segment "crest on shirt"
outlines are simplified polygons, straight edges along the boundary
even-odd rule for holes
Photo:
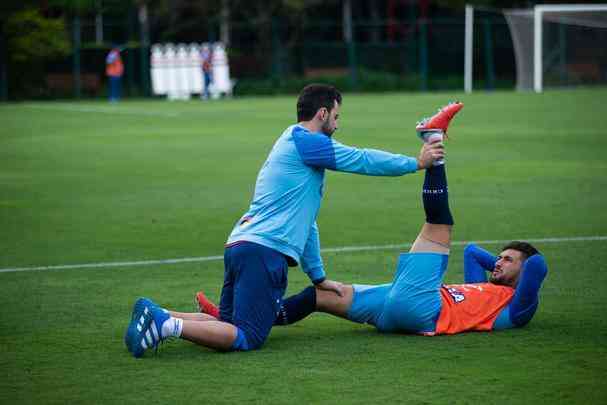
[[[465,300],[465,296],[462,292],[455,288],[451,287],[444,286],[444,287],[451,296],[453,300],[455,303],[459,303]]]

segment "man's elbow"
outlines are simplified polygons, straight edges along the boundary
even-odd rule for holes
[[[511,315],[511,322],[517,327],[522,327],[526,325],[530,322],[534,315],[538,306],[537,302],[527,309]]]

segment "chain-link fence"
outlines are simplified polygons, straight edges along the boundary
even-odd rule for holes
[[[231,76],[236,79],[234,95],[297,92],[304,83],[314,80],[332,81],[347,91],[366,91],[463,89],[464,41],[464,16],[460,18],[419,19],[372,22],[354,21],[352,27],[352,41],[344,41],[344,29],[340,21],[315,22],[296,27],[276,18],[263,23],[234,23],[230,25],[228,52]],[[34,96],[49,97],[106,97],[107,80],[105,74],[105,57],[114,44],[121,46],[125,70],[122,82],[124,97],[150,97],[150,46],[156,42],[190,43],[211,42],[219,40],[220,24],[212,20],[205,21],[205,34],[196,33],[195,37],[171,36],[170,32],[151,29],[148,34],[140,24],[135,11],[119,20],[106,18],[101,23],[94,18],[72,17],[67,24],[72,44],[71,56],[45,61],[44,77],[38,83],[39,89]],[[507,25],[503,17],[487,16],[475,20],[475,85],[482,88],[513,87],[516,79],[512,43]],[[5,82],[13,80],[14,72],[5,72]]]

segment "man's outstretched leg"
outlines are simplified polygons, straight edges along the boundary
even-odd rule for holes
[[[426,220],[409,252],[431,252],[436,253],[449,254],[451,239],[451,230],[454,223],[448,201],[448,191],[445,166],[444,161],[439,164],[432,166],[426,170],[422,193],[423,204],[426,216]],[[438,133],[434,133],[430,136],[423,136],[427,139],[436,139],[431,142],[438,142],[437,138],[443,134]]]
[[[448,201],[448,192],[445,163],[442,159],[426,170],[422,193],[422,197],[426,220],[410,251],[415,252],[431,252],[449,254],[451,240],[451,229],[454,224]],[[455,102],[447,105],[432,117],[423,120],[415,126],[419,137],[426,143],[443,142],[446,137],[448,127],[451,120],[463,107],[463,103]]]

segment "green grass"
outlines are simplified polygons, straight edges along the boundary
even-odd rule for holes
[[[317,314],[294,326],[274,329],[263,350],[245,353],[216,353],[183,341],[168,342],[157,353],[136,361],[126,351],[122,339],[134,300],[144,294],[171,308],[190,311],[194,292],[201,288],[217,300],[224,274],[221,260],[180,264],[0,273],[0,403],[243,403],[387,403],[404,402],[427,403],[606,403],[607,321],[603,315],[607,294],[607,240],[537,244],[550,265],[537,315],[526,328],[494,333],[475,333],[435,338],[377,334],[373,328]],[[0,106],[0,269],[222,255],[222,246],[234,222],[248,206],[257,172],[275,140],[294,117],[295,99],[291,97],[238,99],[210,103],[145,101],[109,105],[103,102],[10,104]],[[541,95],[516,93],[345,95],[338,139],[343,143],[415,155],[420,146],[412,130],[415,121],[451,98],[460,98],[467,106],[453,123],[447,156],[452,210],[456,221],[454,241],[607,235],[606,90],[549,91]],[[423,176],[419,174],[396,178],[377,178],[328,173],[325,196],[319,218],[323,248],[412,242],[423,220],[420,192]],[[384,250],[323,254],[329,277],[346,282],[377,283],[390,281],[398,250]],[[462,280],[462,247],[453,248],[447,282]],[[298,268],[292,268],[289,279],[289,294],[298,291],[309,283]]]

